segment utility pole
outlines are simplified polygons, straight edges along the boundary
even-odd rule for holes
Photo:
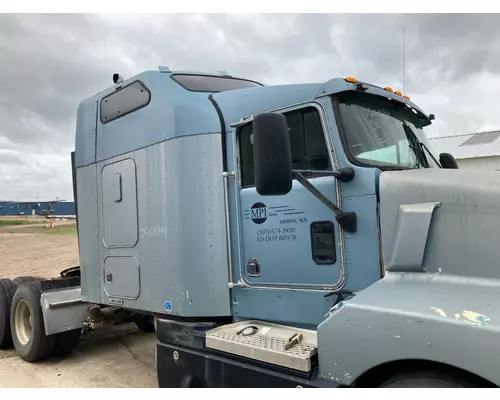
[[[406,94],[405,89],[405,27],[403,26],[402,38],[403,44],[402,42],[403,47],[402,54],[402,88],[403,94]]]

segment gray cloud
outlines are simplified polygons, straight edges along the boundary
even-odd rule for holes
[[[14,167],[17,165],[22,165],[24,162],[21,156],[15,153],[9,152],[11,151],[0,150],[0,162],[5,165],[9,165],[10,167]]]
[[[0,74],[2,81],[0,98],[0,197],[71,197],[71,179],[69,153],[73,149],[76,111],[79,101],[109,86],[114,71],[127,76],[164,64],[176,69],[211,71],[222,70],[269,84],[327,80],[332,77],[351,75],[363,80],[402,89],[402,27],[406,28],[406,67],[405,86],[409,95],[424,109],[437,115],[437,119],[429,131],[430,135],[463,133],[500,126],[500,117],[493,105],[500,80],[500,17],[494,14],[440,15],[325,15],[319,14],[285,15],[185,15],[17,15],[0,15]]]

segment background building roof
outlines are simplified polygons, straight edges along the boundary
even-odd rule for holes
[[[432,146],[437,154],[444,152],[450,153],[457,159],[473,158],[495,156],[500,156],[500,130],[494,130],[496,131],[481,132],[470,134],[430,138]]]

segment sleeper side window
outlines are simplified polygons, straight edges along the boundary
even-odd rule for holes
[[[103,98],[100,104],[100,119],[102,124],[106,124],[145,107],[150,103],[151,97],[151,93],[147,87],[140,81],[134,81],[134,82],[125,86],[119,90],[108,95]]]
[[[324,134],[319,114],[315,108],[311,107],[295,111],[284,114],[287,120],[289,129],[292,159],[292,168],[296,170],[323,171],[331,171],[332,169]],[[242,187],[250,187],[255,185],[254,175],[253,152],[253,145],[252,124],[250,123],[241,128],[239,134],[241,181]]]

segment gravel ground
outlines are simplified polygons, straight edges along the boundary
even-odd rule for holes
[[[0,351],[0,388],[37,388],[41,387],[50,388],[66,387],[113,388],[157,387],[155,360],[155,351],[156,335],[140,332],[133,323],[114,327],[110,332],[98,334],[96,338],[82,341],[74,352],[64,358],[52,358],[32,364],[22,361],[14,350]],[[42,220],[37,224],[0,227],[0,278],[12,278],[29,275],[47,278],[59,276],[60,270],[78,265],[78,248],[76,230],[71,228],[74,222],[63,221],[55,222],[56,226],[66,225],[58,229],[49,230],[45,227],[46,222]]]
[[[25,275],[41,276],[47,278],[59,276],[59,272],[66,268],[79,265],[77,234],[67,234],[47,233],[48,229],[43,225],[13,226],[0,228],[0,277],[13,279],[18,276]],[[54,223],[58,225],[70,225],[75,223],[65,222]]]
[[[133,325],[114,327],[113,333],[100,336],[88,341],[82,341],[74,352],[63,358],[52,357],[37,363],[27,363],[20,359],[14,351],[0,351],[0,388],[158,388],[157,382],[155,360],[155,335],[142,333]]]

